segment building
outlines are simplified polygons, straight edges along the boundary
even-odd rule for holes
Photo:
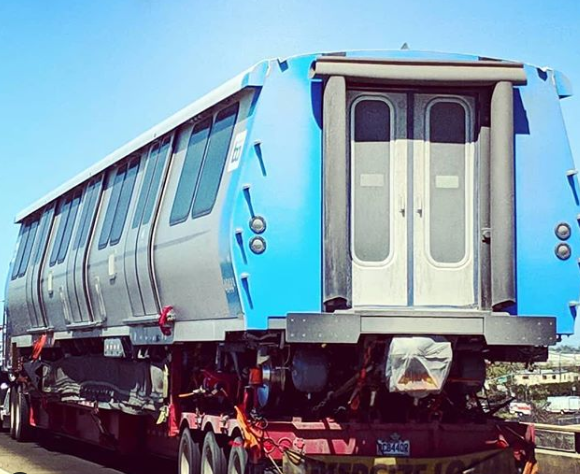
[[[541,369],[533,371],[524,371],[518,372],[513,375],[513,384],[518,385],[529,386],[576,382],[580,381],[580,373],[571,371],[564,369]]]

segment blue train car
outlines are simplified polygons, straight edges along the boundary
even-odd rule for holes
[[[193,393],[182,412],[226,412],[244,401],[246,412],[317,417],[351,412],[354,398],[360,415],[390,421],[400,416],[391,408],[414,398],[421,404],[443,391],[460,407],[483,386],[486,360],[531,361],[543,359],[559,335],[572,334],[579,298],[579,185],[558,101],[572,94],[570,84],[560,72],[512,62],[467,55],[403,51],[312,54],[260,63],[127,144],[17,216],[21,231],[8,277],[7,306],[12,366],[29,380],[25,396],[92,402],[127,414],[171,413],[168,423],[183,428],[163,380],[180,393]],[[343,389],[362,368],[369,371],[368,381]],[[120,388],[128,376],[136,389],[128,395]],[[112,392],[106,403],[98,397],[103,386]]]

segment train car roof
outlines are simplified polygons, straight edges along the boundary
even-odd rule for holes
[[[400,50],[364,50],[341,52],[318,53],[298,55],[283,59],[265,60],[248,69],[215,89],[160,123],[116,150],[94,165],[60,186],[19,213],[16,217],[16,223],[20,222],[30,215],[41,209],[48,204],[107,168],[190,119],[232,95],[247,87],[259,87],[263,85],[268,74],[269,68],[273,63],[282,64],[294,58],[309,56],[315,58],[321,56],[345,56],[353,58],[382,58],[407,60],[458,61],[502,60],[489,58],[468,54],[425,51],[402,49]],[[540,68],[545,72],[551,72],[552,80],[560,98],[572,96],[572,85],[566,76],[560,72],[549,68]]]
[[[92,166],[49,193],[19,213],[15,219],[16,223],[20,222],[70,190],[88,180],[122,159],[126,157],[195,116],[234,94],[247,87],[257,87],[263,85],[270,62],[266,60],[246,70],[163,121],[119,148]]]

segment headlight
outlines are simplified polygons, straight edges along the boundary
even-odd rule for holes
[[[266,223],[265,219],[261,216],[254,216],[250,221],[250,228],[254,233],[259,234],[263,233],[266,229]]]
[[[561,240],[567,240],[571,235],[571,229],[570,225],[564,222],[565,223],[560,223],[556,226],[555,231],[556,236]]]
[[[569,245],[564,243],[561,243],[556,246],[555,252],[557,257],[561,260],[566,260],[570,258],[571,254],[571,249]]]
[[[250,241],[250,248],[253,253],[258,254],[262,254],[266,249],[266,241],[261,237],[253,237]]]

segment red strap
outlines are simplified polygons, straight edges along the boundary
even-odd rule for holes
[[[167,336],[171,335],[171,328],[169,324],[169,315],[173,309],[173,306],[166,306],[162,308],[158,321],[158,325],[162,333]]]

